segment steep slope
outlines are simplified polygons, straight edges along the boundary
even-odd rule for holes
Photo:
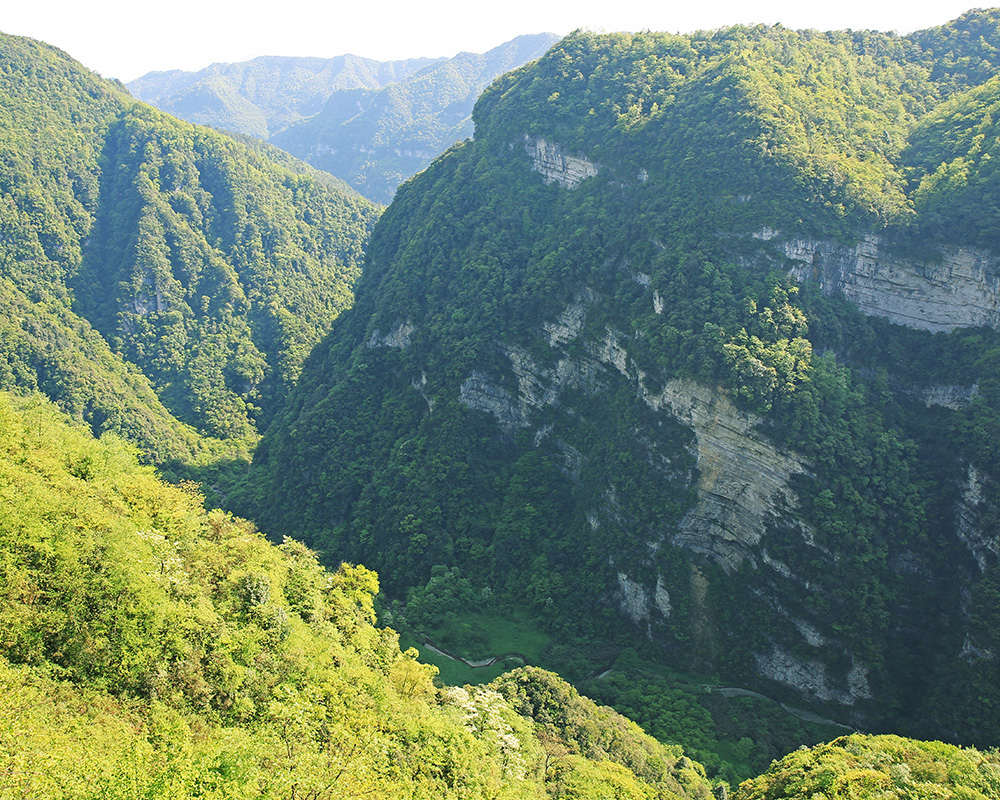
[[[336,182],[277,151],[240,144],[220,134],[183,123],[130,99],[118,85],[103,81],[57,50],[30,40],[6,36],[0,39],[0,200],[0,273],[5,311],[0,328],[0,387],[40,389],[97,430],[117,430],[140,444],[154,462],[235,455],[252,443],[296,377],[304,355],[351,299],[351,289],[377,209]]]
[[[344,55],[330,59],[269,56],[233,64],[215,64],[197,72],[173,71],[149,73],[129,83],[128,87],[135,97],[188,121],[262,139],[266,139],[297,121],[318,113],[332,94],[356,89],[377,90],[445,59],[423,58],[384,62],[351,55]]]
[[[930,239],[920,231],[933,221],[919,187],[944,158],[964,157],[962,108],[969,107],[973,126],[989,127],[979,83],[1000,61],[968,71],[963,58],[987,59],[1000,39],[997,12],[986,10],[909,39],[872,32],[823,33],[757,26],[688,36],[573,34],[536,63],[498,80],[476,104],[476,139],[451,150],[401,190],[375,230],[356,305],[312,355],[283,417],[263,440],[241,502],[271,535],[293,530],[323,552],[370,562],[400,600],[441,564],[531,612],[567,640],[652,641],[667,662],[724,674],[867,724],[990,744],[1000,733],[981,699],[999,695],[990,600],[996,587],[996,358],[998,338],[989,316],[969,310],[997,302],[997,255],[976,238]],[[922,42],[930,35],[952,43],[943,62]]]
[[[430,65],[381,89],[334,93],[320,112],[272,136],[271,142],[320,169],[337,176],[374,201],[388,203],[400,183],[419,172],[449,146],[472,135],[471,110],[481,91],[500,75],[542,55],[558,38],[550,34],[522,35],[483,54],[464,53]]]
[[[361,796],[426,798],[590,796],[708,800],[711,788],[702,771],[674,747],[662,746],[620,715],[580,697],[557,676],[537,670],[517,672],[495,687],[437,690],[431,683],[432,669],[415,662],[416,651],[400,652],[395,631],[376,627],[373,601],[378,576],[361,566],[343,565],[334,573],[324,572],[308,549],[291,539],[272,547],[246,522],[203,509],[203,499],[189,487],[166,486],[136,460],[134,450],[112,434],[97,441],[39,398],[20,400],[0,392],[0,772],[0,795],[36,798],[341,797]]]

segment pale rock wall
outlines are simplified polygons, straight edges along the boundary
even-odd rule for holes
[[[506,347],[513,380],[475,371],[462,383],[458,398],[465,406],[491,414],[508,433],[531,427],[537,410],[559,405],[561,392],[572,386],[600,392],[609,372],[618,372],[633,384],[638,395],[652,410],[671,416],[693,430],[697,475],[697,501],[674,529],[662,531],[662,540],[647,543],[653,551],[669,537],[673,544],[710,557],[731,574],[747,561],[768,571],[769,580],[802,582],[788,566],[768,555],[761,543],[770,520],[781,517],[786,525],[799,502],[790,484],[793,475],[809,473],[809,466],[802,456],[779,449],[760,432],[762,418],[740,410],[718,389],[688,380],[673,379],[655,393],[647,388],[645,376],[628,355],[626,336],[608,328],[601,339],[584,343],[583,355],[572,358],[565,354],[552,367],[539,364],[525,349]],[[852,668],[846,677],[831,677],[819,656],[800,658],[773,644],[770,650],[754,653],[761,676],[793,688],[813,699],[851,704],[870,696],[866,668],[848,652]],[[657,622],[672,615],[671,599],[660,575],[653,587],[618,571],[618,602],[623,613],[638,624],[645,623],[654,637]],[[555,320],[542,326],[549,345],[559,352],[582,334],[588,308],[600,299],[589,289],[571,302]],[[769,594],[760,598],[789,621],[788,631],[813,648],[833,646],[816,626],[774,603]],[[595,499],[586,516],[592,528],[599,529],[602,516],[622,517],[612,489]],[[576,475],[587,456],[564,446],[555,438],[556,446],[564,450],[567,474]],[[544,425],[536,432],[536,443],[555,434],[551,425]],[[815,546],[811,530],[800,527],[804,546]]]
[[[658,394],[642,393],[645,400],[654,410],[668,409],[676,418],[694,428],[697,443],[698,501],[681,522],[673,543],[714,558],[728,572],[735,571],[746,557],[753,560],[769,519],[785,514],[799,504],[788,483],[793,474],[809,472],[806,463],[798,455],[780,450],[758,432],[761,419],[755,415],[739,411],[727,397],[709,387],[686,380],[672,380]]]
[[[603,340],[588,347],[589,357],[560,359],[554,368],[541,368],[527,352],[515,347],[506,350],[518,388],[512,393],[484,373],[474,372],[461,386],[459,400],[468,407],[490,413],[509,433],[530,426],[531,411],[558,404],[561,392],[568,387],[599,385],[601,372],[609,367],[632,381],[645,403],[654,410],[666,412],[695,430],[698,479],[698,501],[681,522],[673,540],[675,544],[712,557],[728,572],[734,572],[747,557],[756,563],[755,552],[770,519],[797,507],[797,499],[788,484],[792,474],[809,472],[805,462],[795,454],[781,451],[757,431],[763,419],[738,410],[728,398],[710,387],[687,380],[671,380],[658,394],[647,391],[643,374],[630,359],[618,333],[608,330]],[[552,346],[563,345],[579,335],[591,296],[577,298],[555,321],[544,326]]]
[[[997,539],[984,529],[979,514],[983,498],[982,479],[975,467],[970,464],[966,481],[962,496],[957,505],[956,514],[956,533],[959,539],[968,549],[975,559],[981,572],[991,564],[996,564],[1000,556],[1000,544]]]
[[[822,702],[833,702],[852,706],[860,700],[870,699],[872,696],[867,676],[867,670],[859,663],[852,661],[852,666],[843,680],[838,680],[829,674],[827,667],[819,659],[797,657],[774,644],[768,653],[754,655],[758,674],[762,677],[794,689],[811,699]]]
[[[825,293],[839,293],[854,303],[866,314],[885,318],[897,324],[933,332],[950,331],[957,328],[976,327],[1000,328],[1000,258],[986,251],[951,246],[941,247],[934,261],[902,257],[890,252],[876,236],[868,235],[854,246],[807,239],[793,239],[779,243],[784,253],[793,263],[790,273],[798,280],[816,282]],[[775,240],[779,235],[775,230],[763,229],[756,237],[765,240]]]
[[[400,349],[405,349],[410,343],[410,338],[412,334],[416,329],[414,325],[408,321],[400,321],[393,330],[383,334],[377,329],[373,331],[367,343],[367,348],[386,347]]]
[[[672,609],[669,595],[663,583],[662,577],[659,575],[655,587],[651,592],[643,583],[632,579],[625,573],[618,571],[617,576],[619,587],[619,598],[621,611],[636,624],[650,620],[654,608],[665,618],[670,616]]]
[[[927,407],[936,406],[944,407],[957,411],[968,406],[976,396],[978,392],[978,383],[970,386],[956,385],[933,385],[922,387],[915,387],[907,393],[923,402]]]
[[[633,580],[624,572],[618,572],[617,576],[620,593],[620,608],[635,624],[649,619],[649,603],[645,588],[641,583]]]
[[[568,189],[576,188],[582,180],[598,174],[599,166],[584,157],[565,154],[560,145],[541,138],[535,139],[525,134],[524,143],[525,150],[532,159],[534,170],[542,174],[546,183],[556,182]]]

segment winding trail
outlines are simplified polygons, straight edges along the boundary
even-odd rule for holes
[[[523,664],[527,664],[528,660],[524,655],[516,653],[509,653],[481,660],[469,660],[465,658],[434,645],[429,640],[423,639],[422,645],[433,652],[458,662],[460,662],[473,669],[488,667],[509,659],[517,659]]]
[[[715,687],[707,686],[708,690],[721,694],[726,697],[754,697],[776,703],[789,714],[807,722],[828,725],[841,728],[851,732],[858,732],[854,727],[821,716],[811,712],[793,707],[760,693],[750,690],[737,687]]]
[[[817,724],[822,724],[840,728],[850,732],[857,732],[856,728],[802,709],[797,708],[755,691],[738,687],[703,686],[709,691],[718,693],[726,697],[752,697],[776,703],[787,713],[804,721]],[[422,646],[437,654],[461,663],[473,669],[485,668],[510,659],[515,659],[527,665],[529,660],[521,653],[508,653],[481,660],[470,660],[435,645],[425,638],[422,641]],[[609,668],[591,677],[601,680],[611,673],[613,669]]]

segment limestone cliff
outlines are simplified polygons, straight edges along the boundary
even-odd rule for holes
[[[564,407],[563,396],[572,390],[600,394],[619,376],[629,382],[638,398],[658,417],[689,428],[694,469],[685,471],[652,440],[643,441],[650,469],[665,483],[680,482],[694,490],[695,500],[676,524],[665,524],[653,530],[637,529],[613,489],[591,498],[587,514],[590,527],[598,532],[606,524],[632,526],[633,534],[647,539],[643,545],[651,555],[672,547],[709,559],[730,575],[746,564],[758,575],[757,601],[785,620],[783,642],[798,642],[794,647],[771,640],[753,654],[759,675],[815,701],[851,705],[871,697],[867,669],[859,658],[838,645],[814,623],[789,611],[777,599],[782,584],[809,585],[807,581],[767,551],[763,541],[769,525],[779,521],[798,530],[803,547],[815,549],[818,557],[827,557],[806,526],[794,520],[798,499],[792,484],[793,476],[810,477],[809,463],[798,454],[780,449],[761,430],[763,418],[738,409],[721,390],[689,380],[671,380],[655,392],[647,386],[647,377],[629,357],[627,336],[608,328],[600,339],[583,339],[588,309],[602,301],[596,292],[587,288],[554,319],[540,325],[555,358],[544,363],[521,347],[504,347],[510,370],[509,376],[474,371],[460,384],[459,401],[467,407],[490,414],[509,436],[526,429],[535,429],[534,443],[553,439],[567,455],[567,469],[579,469],[579,463],[592,457],[561,442],[562,424],[547,422],[546,409],[576,413]],[[663,575],[643,569],[646,579],[618,568],[618,604],[623,614],[657,640],[659,627],[672,617],[673,603]],[[822,654],[836,651],[849,668],[845,675],[832,671]],[[702,578],[701,602],[711,589],[709,582]],[[569,347],[580,340],[584,347],[571,356]]]
[[[542,174],[547,183],[557,182],[566,188],[573,189],[584,179],[598,174],[599,167],[584,156],[567,154],[560,145],[540,138],[533,138],[526,135],[524,144],[525,150],[532,159],[533,169]]]
[[[777,232],[766,229],[759,234],[761,238],[775,240],[791,263],[790,273],[800,281],[813,280],[827,293],[840,293],[866,314],[885,318],[897,324],[932,332],[947,331],[967,327],[1000,328],[1000,257],[983,250],[943,245],[926,258],[920,259],[898,255],[877,236],[867,235],[853,246],[808,239],[781,239]]]

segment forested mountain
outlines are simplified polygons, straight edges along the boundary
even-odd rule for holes
[[[424,169],[449,146],[473,135],[472,109],[480,93],[500,75],[542,55],[558,38],[550,34],[522,35],[483,54],[463,53],[426,67],[408,77],[377,90],[361,90],[335,93],[320,112],[275,134],[270,141],[299,158],[342,179],[371,200],[389,204],[399,184]]]
[[[422,58],[394,61],[379,61],[351,55],[343,55],[332,59],[268,56],[233,64],[215,64],[194,73],[178,70],[149,73],[127,84],[134,97],[186,120],[265,140],[293,123],[318,113],[332,94],[357,90],[377,90],[408,77],[419,70],[444,62],[445,58]]]
[[[378,570],[389,595],[402,603],[464,580],[482,602],[526,610],[564,643],[584,652],[595,641],[650,648],[667,664],[724,675],[867,726],[992,745],[1000,739],[1000,640],[997,633],[1000,385],[997,381],[1000,267],[994,224],[998,187],[993,174],[1000,12],[975,10],[942,27],[905,37],[871,31],[829,33],[760,26],[691,34],[572,34],[538,61],[497,80],[475,105],[475,139],[451,149],[401,190],[376,227],[354,305],[310,357],[280,419],[267,431],[237,506],[273,536],[294,532],[330,558],[357,559]]]
[[[677,665],[753,680],[871,723],[995,743],[997,553],[997,259],[988,227],[994,208],[997,12],[973,12],[952,24],[908,37],[739,28],[689,36],[574,34],[538,63],[495,82],[476,107],[477,133],[405,187],[374,231],[355,310],[345,309],[378,208],[281,152],[179,122],[135,101],[56,50],[31,40],[0,36],[0,465],[0,796],[43,798],[510,798],[706,800],[731,796],[700,764],[538,667],[517,668],[482,686],[446,686],[376,618],[377,573],[342,560],[362,555],[386,571],[385,618],[416,621],[460,602],[460,612],[528,612],[587,673],[596,650],[615,667],[588,676],[601,696],[659,724],[675,697],[630,683],[639,649]],[[997,754],[888,736],[851,736],[791,753],[733,791],[734,800],[805,797],[1000,798]],[[166,484],[141,460],[194,466],[241,454],[272,419],[253,472],[234,501],[257,512],[273,536],[304,532],[333,570],[293,536],[269,545],[252,524],[206,505],[195,483]]]
[[[322,570],[309,550],[291,539],[272,547],[247,522],[203,509],[203,500],[190,486],[168,487],[137,463],[132,448],[112,434],[97,441],[38,398],[22,401],[0,392],[0,780],[0,796],[31,798],[340,798],[357,796],[431,798],[619,797],[706,800],[712,795],[703,771],[676,748],[660,744],[611,709],[598,707],[551,673],[522,668],[488,687],[434,689],[433,669],[415,661],[416,651],[400,652],[397,633],[375,627],[373,600],[378,576],[363,567],[344,565],[333,574]]]
[[[104,81],[55,49],[22,37],[0,37],[0,297],[0,389],[40,390],[97,431],[114,430],[133,440],[157,463],[207,461],[246,453],[295,380],[306,354],[352,297],[351,290],[378,209],[335,180],[266,145],[243,145],[224,135],[177,120],[132,99],[119,84]]]
[[[128,85],[136,96],[187,120],[268,140],[299,158],[342,179],[371,200],[388,204],[400,183],[423,169],[450,145],[472,135],[471,110],[481,91],[498,76],[542,55],[558,38],[551,34],[522,35],[483,54],[461,53],[454,57],[383,62],[346,55],[330,60],[270,57],[239,64],[215,65],[197,73],[172,72],[148,74]]]

